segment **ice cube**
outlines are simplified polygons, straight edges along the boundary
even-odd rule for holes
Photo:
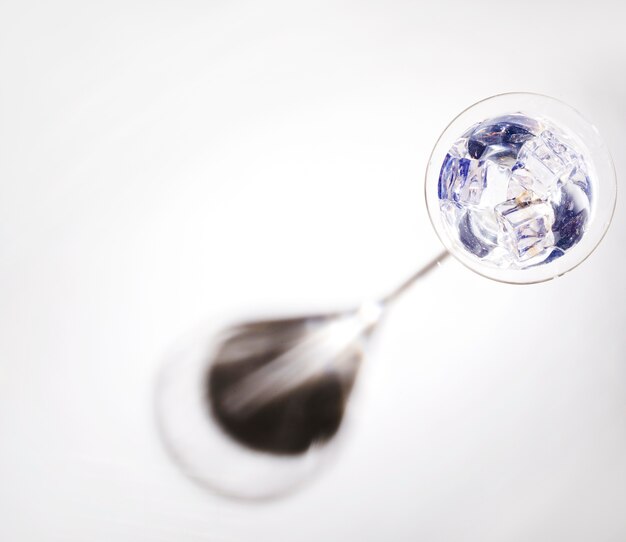
[[[452,200],[462,205],[475,205],[479,203],[482,191],[485,186],[485,173],[484,169],[479,161],[465,158],[456,158],[450,154],[447,154],[441,169],[439,179],[438,193],[441,200]]]
[[[482,161],[464,158],[456,158],[448,153],[440,171],[439,184],[439,198],[452,200],[463,206],[473,207],[478,206],[492,209],[499,203],[507,199],[507,191],[511,172],[506,166],[502,166],[490,161]]]
[[[455,141],[449,152],[449,154],[456,158],[462,158],[466,156],[468,151],[467,150],[467,145],[468,141],[467,137],[461,137]]]
[[[564,142],[557,138],[553,132],[549,130],[544,130],[539,136],[548,147],[556,156],[563,157],[569,152],[573,152]],[[565,158],[564,161],[568,161]]]
[[[510,178],[507,187],[507,192],[506,197],[501,200],[502,201],[514,199],[524,192],[528,190],[528,187],[532,186],[532,179],[529,179],[530,173],[526,170],[520,167],[512,170]]]
[[[485,169],[482,167],[482,163],[477,160],[467,159],[459,159],[458,171],[453,188],[453,199],[463,205],[475,205],[479,204],[483,190],[486,186]]]
[[[458,158],[453,157],[449,152],[444,159],[440,172],[438,186],[438,197],[442,200],[449,199],[450,190],[458,169]]]
[[[502,234],[500,239],[502,243],[507,244],[510,251],[520,263],[532,258],[554,245],[554,236],[551,229],[555,220],[553,208],[550,204],[540,200],[533,200],[523,197],[506,201],[495,208],[496,215],[501,227]]]
[[[573,149],[566,145],[549,130],[544,130],[540,136],[525,143],[521,148],[517,158],[517,162],[513,168],[513,174],[517,176],[520,183],[528,189],[534,192],[544,199],[556,190],[562,177],[569,175],[577,167],[581,167],[582,159]]]
[[[535,141],[531,141],[529,145],[522,148],[519,155],[514,174],[521,185],[528,189],[536,193],[541,197],[546,198],[556,187],[559,177],[562,172],[562,166],[550,152],[544,144],[539,144]]]

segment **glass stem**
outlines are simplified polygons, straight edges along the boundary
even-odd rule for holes
[[[449,255],[449,251],[443,251],[425,265],[418,270],[412,275],[379,301],[381,307],[386,308],[394,302],[408,290],[412,287],[415,282],[427,275],[433,270],[438,267],[440,263],[446,259]]]

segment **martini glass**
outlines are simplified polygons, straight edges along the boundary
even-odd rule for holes
[[[156,395],[156,407],[161,437],[171,456],[191,479],[218,493],[234,498],[257,500],[281,496],[297,488],[332,457],[342,439],[345,414],[369,340],[395,301],[450,255],[470,269],[492,280],[518,284],[528,284],[553,279],[572,269],[588,257],[604,236],[612,217],[616,199],[616,179],[611,157],[597,130],[574,109],[555,99],[532,93],[513,93],[494,96],[468,107],[446,127],[432,151],[426,172],[425,195],[431,222],[446,249],[382,298],[366,301],[349,310],[276,319],[240,320],[215,333],[202,329],[185,341],[162,371]]]

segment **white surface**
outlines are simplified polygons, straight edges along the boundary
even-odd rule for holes
[[[477,99],[503,91],[528,90],[553,95],[575,106],[596,123],[614,153],[618,175],[626,169],[623,146],[626,111],[626,38],[622,3],[339,2],[49,2],[0,4],[0,537],[3,541],[276,541],[622,541],[626,539],[626,292],[623,279],[626,214],[619,200],[613,227],[596,253],[578,269],[555,282],[519,288],[488,281],[451,262],[406,297],[383,328],[362,378],[363,397],[353,430],[337,461],[315,482],[291,498],[258,507],[215,498],[192,484],[170,463],[156,436],[151,403],[155,373],[168,346],[200,321],[233,312],[340,306],[387,289],[440,249],[424,209],[422,178],[431,146],[450,118]]]

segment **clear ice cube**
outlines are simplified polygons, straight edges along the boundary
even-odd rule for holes
[[[524,198],[518,197],[498,205],[495,209],[497,218],[505,235],[501,235],[503,242],[508,245],[509,251],[515,256],[518,261],[522,262],[538,255],[546,249],[554,246],[554,235],[551,230],[555,220],[553,207],[548,203],[543,201],[528,201]]]
[[[479,205],[483,190],[486,186],[485,171],[481,163],[477,160],[463,158],[458,160],[458,171],[453,188],[453,199],[462,205]]]
[[[462,137],[457,139],[451,148],[449,152],[450,155],[457,158],[464,158],[467,154],[467,143],[468,141],[466,137]]]
[[[523,168],[517,168],[514,165],[507,187],[507,196],[500,201],[503,201],[509,199],[514,199],[529,189],[526,187],[532,186],[532,179],[529,179],[530,173]]]
[[[547,198],[551,192],[555,191],[561,179],[568,176],[577,168],[583,168],[582,161],[578,154],[563,143],[549,130],[544,130],[539,136],[527,142],[521,147],[516,164],[513,169],[520,183],[526,188],[534,192],[543,198]]]

